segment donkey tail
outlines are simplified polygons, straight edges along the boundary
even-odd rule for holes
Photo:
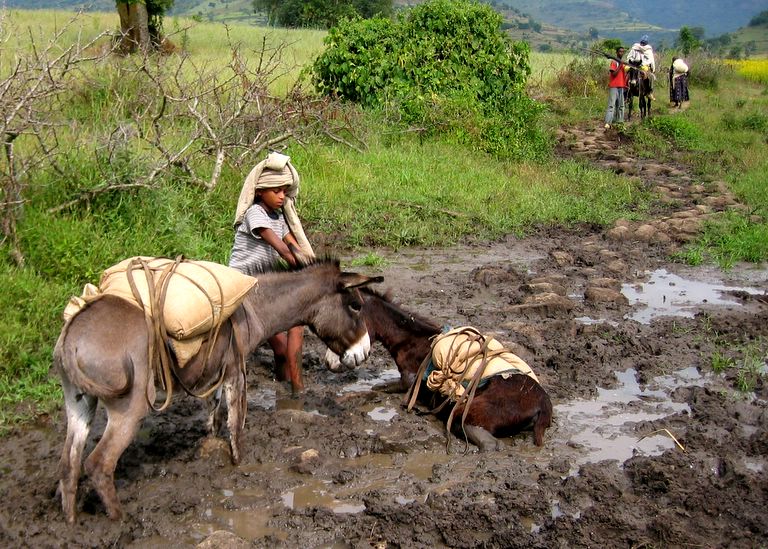
[[[98,381],[87,375],[77,355],[77,350],[74,345],[66,345],[66,325],[55,346],[53,356],[53,369],[66,378],[85,393],[102,399],[115,398],[125,395],[132,389],[134,382],[134,369],[133,362],[127,355],[120,361],[125,381],[121,386],[115,387]]]

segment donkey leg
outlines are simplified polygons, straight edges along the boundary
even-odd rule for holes
[[[541,409],[533,419],[533,425],[534,441],[535,445],[541,447],[544,443],[544,434],[546,430],[551,427],[553,414],[552,406],[548,396],[545,395],[543,399],[543,404]]]
[[[208,409],[208,417],[207,426],[209,435],[213,437],[217,436],[220,432],[223,421],[224,409],[221,405],[222,395],[222,389],[220,386],[206,402]]]
[[[465,425],[464,430],[469,440],[478,447],[480,452],[488,452],[500,450],[503,448],[502,442],[485,429],[475,425]]]
[[[149,406],[142,390],[134,390],[126,397],[105,402],[108,416],[107,426],[101,439],[86,460],[85,469],[102,501],[110,519],[117,520],[121,518],[122,514],[121,507],[114,482],[114,474],[117,463],[120,457],[135,437],[141,422],[148,412]]]
[[[60,461],[60,478],[59,487],[61,495],[62,507],[67,523],[74,524],[76,517],[76,493],[81,470],[82,453],[92,424],[98,402],[96,398],[82,393],[70,383],[66,376],[62,376],[62,385],[64,394],[67,418],[67,433]]]
[[[226,396],[228,413],[227,423],[230,434],[230,443],[232,464],[237,465],[241,461],[242,446],[241,435],[244,427],[247,409],[246,388],[244,377],[238,373],[231,382],[225,382],[224,392]]]
[[[270,346],[273,351],[275,364],[275,379],[278,381],[285,381],[289,380],[289,376],[287,368],[287,337],[285,333],[278,333],[267,340]]]

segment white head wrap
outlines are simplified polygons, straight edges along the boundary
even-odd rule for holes
[[[261,162],[254,167],[246,178],[238,200],[234,224],[235,228],[242,222],[245,212],[254,202],[257,189],[273,188],[287,186],[286,197],[283,207],[283,213],[290,229],[305,255],[314,258],[314,252],[304,232],[302,225],[295,208],[295,202],[299,189],[299,175],[290,162],[290,157],[273,151]]]
[[[674,73],[679,74],[677,75],[687,73],[689,69],[687,65],[683,59],[679,58],[673,62],[673,67]]]

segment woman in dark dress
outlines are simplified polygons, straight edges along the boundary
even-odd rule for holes
[[[669,79],[670,101],[676,108],[680,108],[683,102],[689,101],[688,81],[689,73],[689,69],[686,63],[680,58],[674,57],[669,70]]]

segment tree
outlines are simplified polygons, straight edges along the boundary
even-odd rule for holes
[[[676,45],[681,48],[683,55],[688,55],[692,52],[702,47],[702,43],[695,35],[691,28],[684,26],[680,28],[678,40],[676,41]]]
[[[598,42],[592,49],[608,52],[612,54],[616,51],[616,49],[623,46],[621,39],[615,38],[605,38],[602,42]]]
[[[748,26],[752,27],[764,25],[768,24],[768,10],[766,10],[761,12],[757,15],[752,18],[749,23]]]
[[[255,11],[261,11],[266,13],[269,24],[290,27],[330,28],[336,25],[344,18],[351,18],[356,17],[369,18],[377,15],[388,16],[392,13],[392,0],[252,0],[252,4]]]
[[[706,31],[705,31],[704,27],[698,26],[694,26],[696,27],[690,27],[690,31],[695,38],[701,42],[703,42],[705,35]]]
[[[122,36],[120,44],[120,50],[125,53],[133,53],[138,50],[145,52],[151,49],[157,49],[162,41],[162,24],[165,13],[173,6],[174,0],[118,0],[116,4],[120,22]]]

